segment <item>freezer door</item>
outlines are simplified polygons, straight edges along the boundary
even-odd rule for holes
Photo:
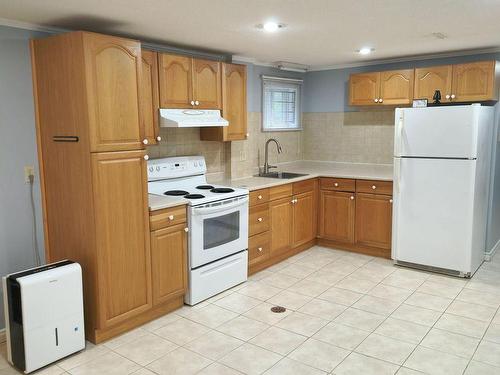
[[[485,109],[478,105],[420,108],[397,108],[395,115],[395,157],[401,157],[473,158],[477,158],[477,140],[479,111]]]
[[[471,260],[474,177],[476,165],[476,161],[472,160],[403,159],[395,158],[395,167],[393,224],[392,255],[395,260],[458,271],[466,273],[476,271],[471,269]]]

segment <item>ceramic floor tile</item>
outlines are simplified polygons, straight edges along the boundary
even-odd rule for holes
[[[418,346],[404,364],[404,366],[413,369],[429,374],[436,375],[451,375],[462,374],[468,364],[468,360],[454,355],[419,346]]]
[[[475,361],[471,361],[467,367],[466,371],[465,371],[464,375],[498,375],[500,372],[500,368],[493,366],[480,362]]]
[[[285,307],[288,309],[297,310],[303,306],[307,303],[312,300],[312,297],[297,293],[288,290],[284,290],[273,297],[267,300],[267,302],[276,305]]]
[[[114,351],[124,357],[144,366],[159,358],[178,347],[179,346],[165,339],[153,334],[147,334],[131,342],[122,345],[115,349]]]
[[[352,308],[349,308],[340,315],[335,319],[335,322],[349,326],[367,331],[372,331],[376,329],[386,318],[386,317],[376,314]]]
[[[391,273],[395,271],[393,269],[389,272],[380,272],[380,270],[375,269],[365,268],[365,266],[359,268],[349,275],[351,277],[355,277],[353,278],[368,280],[377,283],[381,282],[381,281]]]
[[[369,334],[369,332],[355,328],[331,322],[316,333],[313,337],[314,339],[322,341],[348,350],[352,350],[358,346]]]
[[[484,341],[485,340],[499,344],[500,344],[500,324],[498,324],[492,323],[488,328],[486,333],[484,337]]]
[[[400,303],[407,299],[412,293],[411,291],[397,287],[380,284],[376,285],[368,294],[372,296],[392,300]]]
[[[308,340],[292,352],[288,357],[295,360],[315,368],[328,372],[332,371],[350,352],[349,351],[324,342],[313,339],[308,339]]]
[[[307,314],[319,317],[328,320],[332,320],[342,313],[347,307],[342,305],[337,304],[327,301],[319,299],[312,299],[297,311]]]
[[[130,374],[139,369],[139,365],[113,352],[109,352],[91,361],[78,366],[68,371],[73,375],[99,375],[103,374],[116,375],[121,375]]]
[[[137,328],[130,331],[114,338],[105,342],[103,345],[111,349],[114,349],[126,343],[131,342],[138,339],[139,338],[148,334],[148,331],[144,329],[141,327],[142,328]],[[173,321],[175,320],[174,318]]]
[[[411,369],[403,367],[401,367],[396,374],[397,375],[422,375],[425,373]]]
[[[241,375],[242,373],[219,363],[212,363],[212,364],[206,367],[196,374],[199,375]]]
[[[322,268],[321,271],[329,272],[337,274],[346,276],[350,274],[360,267],[351,263],[339,260],[337,260]]]
[[[433,328],[426,336],[420,344],[421,346],[445,352],[469,359],[471,358],[478,345],[480,340],[450,332]]]
[[[222,358],[219,362],[227,366],[249,375],[257,374],[261,374],[270,368],[283,358],[282,356],[254,345],[247,343],[234,350]]]
[[[363,279],[359,279],[349,276],[338,282],[334,287],[344,289],[351,291],[359,293],[366,293],[370,291],[374,287],[378,284],[378,283]]]
[[[332,287],[317,297],[320,299],[326,300],[335,303],[347,306],[351,306],[361,298],[364,295],[359,293],[343,289]]]
[[[52,365],[45,367],[42,369],[35,372],[36,375],[56,375],[67,374],[64,369],[63,369],[56,365]],[[4,372],[5,371],[0,369],[0,374],[3,375],[7,375],[10,369],[11,369],[13,370],[12,375],[18,375],[19,373],[18,371],[13,368],[9,368],[9,369],[4,369],[6,370],[5,374]]]
[[[216,305],[211,304],[195,311],[188,316],[187,319],[206,326],[211,328],[215,328],[228,321],[238,316],[238,314],[223,308]]]
[[[248,311],[243,315],[258,321],[272,325],[273,325],[280,321],[293,312],[292,310],[287,310],[283,312],[279,313],[274,313],[270,309],[276,305],[265,302],[259,305]]]
[[[328,272],[323,270],[320,270],[315,272],[308,276],[307,276],[306,280],[308,280],[324,284],[329,286],[330,287],[345,277],[345,275],[340,274],[332,272]]]
[[[481,338],[485,332],[488,326],[488,323],[468,318],[450,314],[444,313],[435,325],[435,328],[446,330],[451,332],[460,334],[476,338]]]
[[[387,316],[394,312],[400,304],[400,302],[387,299],[383,298],[375,297],[369,295],[365,295],[351,307],[381,315]]]
[[[446,311],[447,313],[466,317],[487,322],[491,321],[495,314],[497,309],[495,308],[485,306],[474,303],[470,303],[461,301],[454,300],[451,304]]]
[[[345,252],[343,257],[339,258],[339,261],[341,261],[349,263],[356,265],[360,267],[364,265],[374,259],[374,257],[362,254],[355,253],[349,252]]]
[[[185,348],[213,360],[217,360],[243,344],[244,342],[238,339],[216,331],[211,331],[206,334],[184,345]]]
[[[245,316],[240,316],[230,321],[225,323],[217,328],[218,331],[239,339],[245,341],[249,340],[265,330],[269,327],[269,325],[253,319],[251,319]]]
[[[432,295],[418,292],[414,292],[405,302],[405,304],[420,307],[437,311],[444,312],[451,303],[452,299]]]
[[[201,370],[211,364],[212,361],[202,356],[181,347],[171,352],[147,366],[147,368],[160,375],[189,375],[198,373]]]
[[[482,341],[473,357],[474,360],[477,361],[489,364],[490,365],[500,367],[500,344],[495,343],[486,341]],[[499,371],[500,374],[500,368]]]
[[[284,356],[291,352],[305,341],[307,337],[276,327],[270,327],[249,341],[250,343]]]
[[[266,375],[326,375],[326,372],[319,370],[296,361],[288,358],[284,358],[276,364],[271,368],[264,373]]]
[[[318,269],[328,265],[329,264],[335,260],[331,258],[319,255],[310,254],[300,259],[295,262],[296,265],[301,265],[306,266],[312,268]]]
[[[371,334],[354,350],[357,352],[372,357],[399,365],[401,366],[415,348],[416,345],[376,334]]]
[[[463,278],[452,276],[445,275],[431,272],[429,275],[428,281],[433,282],[440,283],[438,284],[462,288],[466,285],[468,284],[469,280],[465,278]]]
[[[489,293],[484,293],[479,291],[468,289],[463,289],[457,297],[456,300],[459,300],[465,302],[482,305],[494,308],[498,308],[500,305],[500,295]]]
[[[183,345],[188,342],[193,340],[201,336],[210,330],[209,328],[205,326],[198,323],[193,322],[185,318],[182,318],[167,325],[155,331],[154,333],[162,337],[179,345]]]
[[[458,295],[462,289],[462,287],[448,285],[441,283],[431,281],[428,279],[416,290],[419,292],[429,294],[441,297],[454,299]]]
[[[308,276],[314,272],[317,271],[315,270],[317,269],[299,265],[293,264],[287,266],[279,271],[277,272],[283,274],[297,278],[302,279]]]
[[[148,323],[147,323],[140,327],[151,332],[163,327],[164,326],[177,320],[181,318],[181,316],[174,313],[170,313],[168,314],[163,316]]]
[[[249,310],[258,305],[263,301],[237,293],[234,293],[230,295],[214,302],[214,304],[218,306],[237,313],[240,314],[244,313]]]
[[[239,289],[237,293],[245,295],[249,297],[255,298],[259,300],[264,301],[272,297],[282,291],[282,289],[271,286],[265,283],[259,282],[247,282],[245,286]]]
[[[255,273],[248,277],[248,280],[251,281],[260,281],[267,277],[268,277],[275,274],[267,269],[256,273]]]
[[[280,328],[281,328],[309,337],[315,334],[320,329],[328,323],[328,320],[297,312],[294,312],[275,325]]]
[[[155,373],[150,370],[149,370],[145,368],[142,368],[132,373],[132,375],[156,375]]]
[[[285,289],[291,286],[300,280],[299,278],[293,277],[285,274],[279,273],[274,273],[262,279],[261,282],[267,285],[269,285],[273,287]]]
[[[77,366],[81,365],[97,358],[102,355],[107,353],[111,350],[103,345],[96,346],[90,343],[86,342],[86,349],[76,354],[70,356],[57,363],[59,367],[60,367],[67,371]]]
[[[413,291],[419,288],[428,277],[428,275],[423,273],[411,270],[403,269],[397,269],[396,271],[385,278],[382,282],[382,284],[396,287]]]
[[[290,291],[304,295],[312,297],[316,297],[327,290],[329,286],[324,284],[309,280],[305,279],[296,283],[287,289]]]
[[[399,366],[383,361],[353,352],[339,365],[334,370],[331,374],[340,375],[391,375],[395,374],[399,367]]]
[[[435,324],[438,320],[441,317],[442,313],[437,311],[405,304],[401,304],[391,315],[391,317],[398,319],[407,321],[422,325],[431,326]]]
[[[390,317],[382,323],[375,331],[375,333],[410,343],[417,344],[422,340],[429,330],[428,326],[413,323],[408,321],[397,319]]]

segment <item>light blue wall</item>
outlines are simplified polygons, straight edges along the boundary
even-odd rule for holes
[[[37,239],[43,261],[43,226],[41,214],[41,207],[34,112],[29,44],[29,39],[33,37],[40,37],[44,34],[0,26],[0,212],[0,276],[34,266],[34,258],[32,248],[32,216],[29,185],[24,183],[24,165],[35,165],[35,183],[34,187],[36,212],[38,230]],[[3,307],[0,294],[0,329],[4,327]]]
[[[496,59],[500,61],[500,53],[488,54],[424,60],[376,65],[361,67],[308,72],[305,76],[304,99],[303,108],[305,112],[333,112],[356,111],[359,109],[348,106],[348,85],[349,75],[353,73],[399,69],[470,62],[472,61]]]

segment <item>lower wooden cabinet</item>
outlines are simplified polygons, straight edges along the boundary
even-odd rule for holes
[[[271,247],[270,249],[271,255],[278,255],[287,251],[291,248],[293,238],[292,234],[293,212],[291,197],[286,197],[270,202],[269,205],[270,229],[271,233]]]
[[[262,262],[270,258],[270,232],[268,231],[263,233],[258,234],[249,238],[249,248],[248,261],[249,267]]]
[[[358,193],[356,196],[356,222],[355,226],[356,230],[356,243],[367,246],[376,247],[384,249],[391,249],[392,219],[392,197],[385,195]]]
[[[293,237],[292,246],[296,247],[306,243],[312,240],[316,237],[316,227],[317,215],[315,193],[314,191],[310,191],[293,196]]]
[[[157,305],[176,297],[184,295],[187,288],[187,242],[184,223],[161,229],[151,232],[151,252],[152,274],[153,305]]]
[[[326,239],[349,243],[354,243],[355,207],[355,198],[354,193],[349,192],[327,191],[322,190],[320,198],[319,236]]]

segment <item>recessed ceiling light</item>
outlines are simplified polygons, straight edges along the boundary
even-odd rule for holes
[[[260,24],[256,25],[257,28],[262,29],[267,32],[275,32],[287,26],[284,24],[271,21],[270,21],[263,24]]]
[[[364,47],[356,51],[360,54],[363,55],[367,55],[374,51],[374,49],[369,47]]]

